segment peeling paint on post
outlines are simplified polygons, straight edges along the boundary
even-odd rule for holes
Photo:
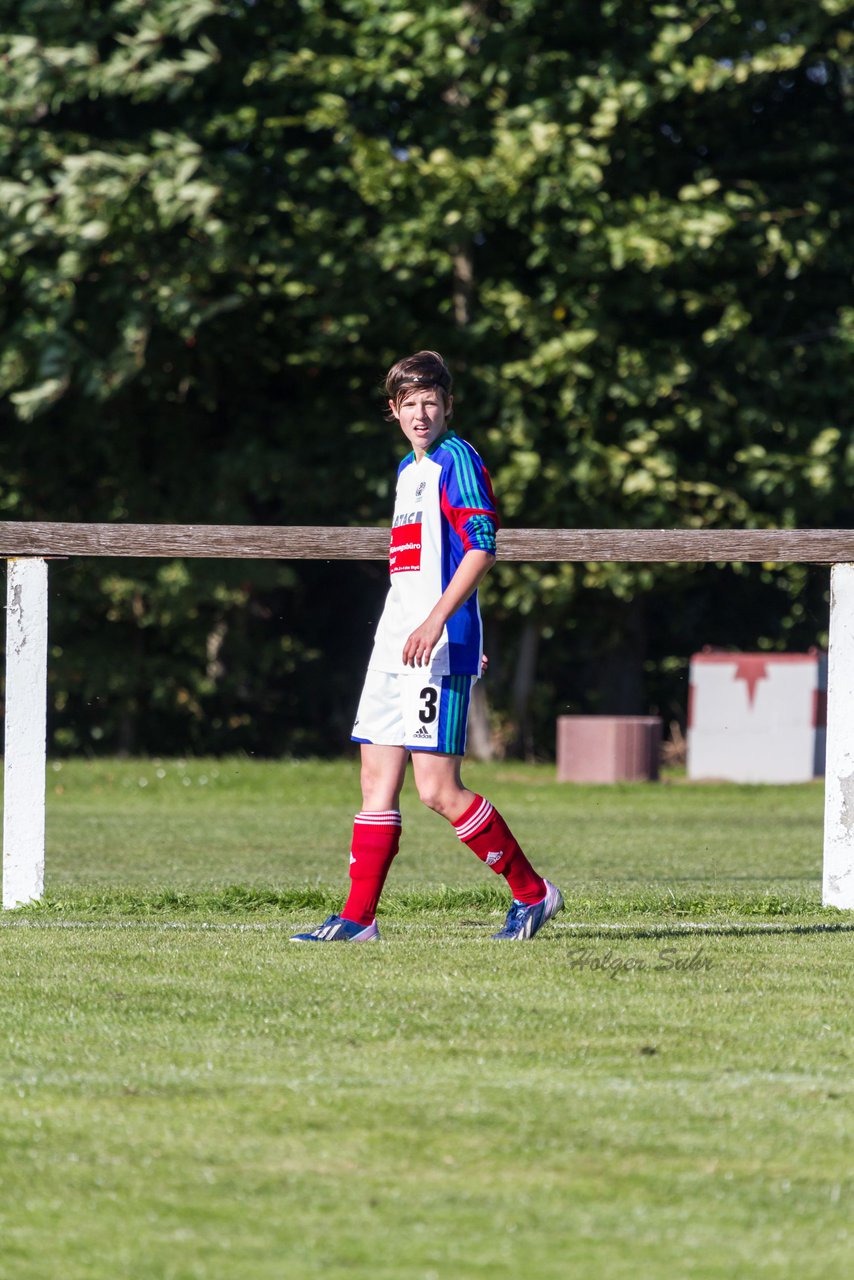
[[[47,563],[42,559],[11,559],[7,566],[6,681],[3,846],[3,909],[12,908],[42,898],[44,881],[47,658]]]
[[[828,710],[825,803],[823,886],[822,898],[824,905],[854,910],[854,564],[836,564],[831,571],[831,591],[827,702]]]

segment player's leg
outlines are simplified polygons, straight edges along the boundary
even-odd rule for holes
[[[429,683],[423,677],[416,682],[417,698],[404,702],[404,713],[407,720],[407,744],[412,751],[413,769],[419,796],[426,805],[446,818],[453,826],[459,838],[491,869],[505,878],[514,898],[504,929],[495,937],[532,938],[540,927],[561,909],[563,902],[559,891],[536,872],[500,813],[488,800],[464,787],[461,778],[462,757],[465,747],[465,729],[472,678],[433,677],[436,694],[431,694]],[[448,747],[448,751],[426,749],[417,745],[426,722],[434,741]]]
[[[461,757],[413,751],[413,768],[417,790],[423,803],[446,818],[450,822],[459,838],[488,866],[506,879],[515,900],[529,904],[541,901],[546,893],[545,882],[533,868],[499,811],[485,798],[467,789],[461,782]]]
[[[398,810],[409,753],[405,747],[370,743],[363,743],[361,747],[361,767],[360,780],[363,809],[373,811]]]
[[[404,747],[365,743],[361,748],[362,809],[355,817],[349,857],[350,892],[341,914],[344,919],[365,926],[373,924],[378,903],[392,862],[398,851],[401,831],[399,801],[409,753]]]
[[[453,825],[459,815],[470,807],[476,796],[463,785],[461,778],[462,755],[413,751],[412,756],[414,778],[420,800],[429,808],[444,817]]]
[[[395,677],[368,671],[352,737],[361,744],[361,771],[362,809],[355,815],[349,855],[350,891],[341,913],[331,916],[314,930],[294,935],[292,941],[369,941],[380,937],[375,920],[376,908],[392,861],[398,851],[401,828],[399,800],[409,753],[402,744],[403,729],[397,701],[398,697]]]

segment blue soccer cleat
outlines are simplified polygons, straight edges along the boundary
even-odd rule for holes
[[[334,941],[351,942],[365,942],[379,939],[380,935],[376,921],[367,926],[344,918],[333,913],[323,923],[309,932],[291,935],[290,942],[330,942]]]
[[[546,895],[540,902],[530,905],[518,901],[514,899],[508,912],[504,927],[491,937],[497,940],[531,940],[543,925],[557,914],[564,906],[563,898],[559,889],[546,880]]]

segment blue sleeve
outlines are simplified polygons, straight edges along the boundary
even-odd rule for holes
[[[465,550],[480,549],[494,555],[496,551],[496,534],[499,522],[490,476],[479,455],[463,441],[455,439],[448,450],[448,460],[443,470],[441,497],[442,512],[460,537]]]

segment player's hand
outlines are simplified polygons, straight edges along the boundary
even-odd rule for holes
[[[428,619],[411,633],[404,646],[402,654],[403,664],[412,667],[428,665],[434,648],[442,634],[443,626],[432,621]]]
[[[489,664],[489,660],[486,654],[484,652],[481,659],[481,667],[480,678],[482,679],[486,676],[488,669]]]

